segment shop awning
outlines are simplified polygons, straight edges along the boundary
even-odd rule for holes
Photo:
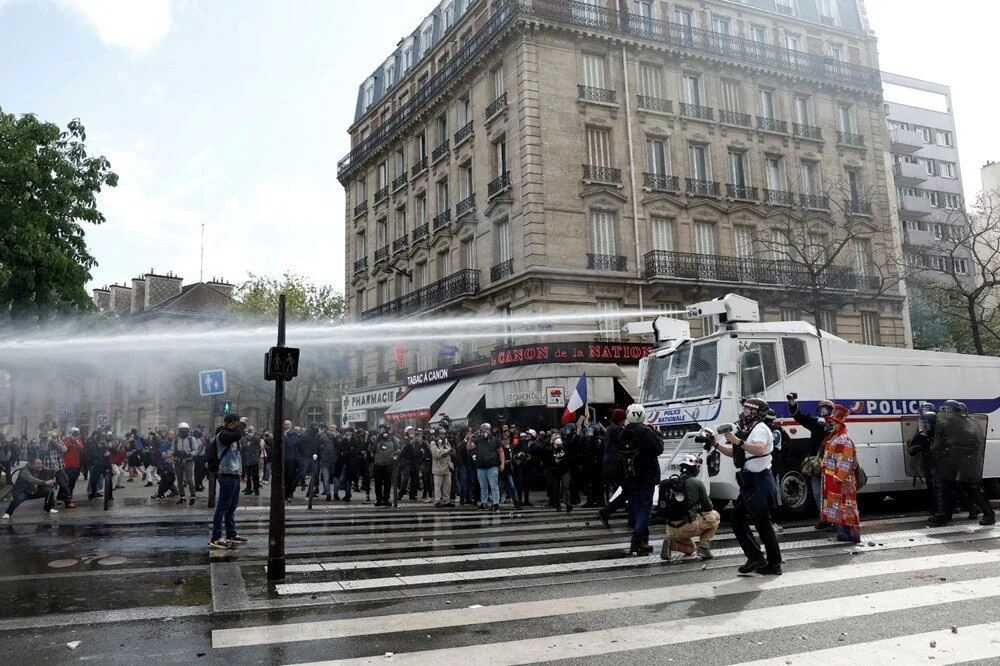
[[[455,381],[447,381],[432,384],[415,386],[405,393],[392,405],[386,410],[384,417],[386,421],[399,421],[411,419],[428,419],[432,415],[437,404],[456,383]]]
[[[638,385],[638,365],[623,365],[619,367],[624,372],[624,377],[617,380],[621,387],[632,397],[633,401],[638,402],[640,397]]]
[[[446,414],[453,423],[459,424],[467,420],[470,414],[479,402],[483,400],[486,389],[481,383],[485,376],[467,377],[459,380],[454,388],[431,419],[429,423],[436,423],[440,421],[442,415]]]
[[[568,399],[581,374],[587,373],[588,403],[593,404],[614,404],[614,380],[625,378],[625,373],[614,363],[560,363],[555,364],[543,364],[494,370],[480,383],[486,387],[486,408],[491,409],[511,408],[531,406],[547,406],[551,388],[561,388],[564,401]]]

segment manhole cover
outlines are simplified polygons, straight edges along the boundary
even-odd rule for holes
[[[59,559],[48,563],[48,566],[54,568],[63,568],[73,566],[78,563],[78,559]]]
[[[126,558],[118,556],[111,557],[106,557],[98,561],[98,565],[111,566],[118,565],[122,564],[126,562]]]

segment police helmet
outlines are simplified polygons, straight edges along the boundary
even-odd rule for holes
[[[626,410],[626,418],[629,423],[637,424],[644,423],[646,416],[646,412],[644,406],[638,403],[632,403]]]
[[[763,421],[769,426],[773,425],[776,418],[776,414],[773,409],[769,409],[763,416]]]
[[[955,400],[950,399],[944,401],[941,405],[938,411],[941,413],[961,413],[961,403]]]
[[[925,424],[928,431],[933,429],[936,423],[936,411],[931,410],[923,412],[919,415],[919,422]]]
[[[918,408],[918,413],[922,415],[928,413],[932,414],[936,414],[937,410],[933,404],[929,402],[922,402]]]
[[[961,415],[968,416],[969,412],[967,405],[963,402],[958,401],[958,404],[959,408],[959,412]]]

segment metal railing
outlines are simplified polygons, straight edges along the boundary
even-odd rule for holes
[[[868,216],[873,216],[873,208],[871,202],[858,199],[847,201],[848,211],[853,214]]]
[[[490,273],[491,278],[491,282],[495,282],[505,278],[506,277],[513,275],[514,271],[512,258],[493,266]]]
[[[445,139],[432,152],[432,161],[437,162],[440,158],[449,153],[450,149],[450,145],[449,140]]]
[[[790,206],[794,204],[794,194],[788,191],[778,190],[764,189],[764,203],[771,205]]]
[[[584,86],[585,85],[578,85],[578,93],[579,99],[589,101],[613,104],[616,103],[616,91],[607,89]]]
[[[381,202],[388,198],[389,191],[389,187],[388,185],[382,188],[381,188],[375,192],[374,197],[374,202],[377,204]]]
[[[759,130],[785,134],[788,133],[788,125],[787,121],[757,116],[757,127]]]
[[[405,235],[394,240],[392,245],[392,249],[393,255],[408,248],[409,244],[409,237]]]
[[[582,164],[583,180],[591,182],[621,184],[621,169],[617,168],[592,165]]]
[[[458,298],[475,295],[479,290],[479,282],[478,271],[471,269],[463,269],[433,283],[361,313],[360,318],[364,320],[387,316],[403,316],[428,309]]]
[[[452,220],[451,211],[450,207],[441,212],[433,218],[433,231],[437,232],[448,227]]]
[[[637,95],[637,106],[641,109],[663,113],[673,114],[673,110],[672,101],[651,96]]]
[[[375,250],[374,257],[374,262],[377,264],[381,262],[386,261],[389,257],[390,246],[387,244]]]
[[[508,104],[507,99],[507,92],[505,91],[487,106],[485,113],[486,120],[489,120],[506,108]]]
[[[681,116],[696,118],[707,120],[713,120],[714,116],[713,109],[709,107],[693,104],[681,102],[679,106]]]
[[[510,188],[510,172],[506,171],[488,184],[488,198],[492,198],[505,191]]]
[[[392,190],[394,191],[406,185],[407,183],[407,173],[403,173],[398,176],[392,181]]]
[[[389,371],[380,371],[376,373],[376,385],[383,385],[389,383]]]
[[[407,377],[407,370],[404,368],[397,368],[395,371],[395,381],[405,381]]]
[[[719,119],[721,123],[743,126],[747,127],[751,126],[751,116],[748,114],[724,110],[719,110]]]
[[[688,178],[686,180],[686,191],[688,195],[703,196],[720,196],[720,185],[717,181]]]
[[[368,384],[367,377],[368,376],[362,375],[355,378],[355,388],[362,388],[367,387]]]
[[[367,257],[361,257],[354,262],[353,267],[355,274],[362,272],[367,268]]]
[[[367,212],[368,208],[368,204],[367,199],[355,205],[354,210],[354,217],[358,217]]]
[[[653,190],[677,192],[679,189],[679,178],[676,176],[644,172],[643,176],[644,180],[644,186]]]
[[[822,131],[820,127],[796,123],[793,123],[792,127],[793,129],[793,135],[798,137],[821,140],[822,138]]]
[[[427,169],[428,163],[428,159],[426,155],[425,155],[412,167],[411,172],[411,176],[414,177]]]
[[[429,224],[425,223],[414,228],[413,233],[413,238],[414,244],[426,238],[430,234]]]
[[[466,215],[474,214],[476,209],[475,195],[474,193],[458,202],[456,206],[456,218],[460,219]]]
[[[759,197],[757,187],[741,185],[727,184],[727,195],[729,198],[747,201],[757,201]]]
[[[454,141],[456,146],[472,134],[473,123],[471,120],[467,123],[457,131],[454,136]]]
[[[855,147],[865,147],[864,137],[863,135],[849,132],[839,131],[838,129],[837,136],[838,144]]]
[[[626,271],[627,261],[626,257],[621,255],[597,254],[587,253],[587,268],[594,270],[616,271],[621,272]]]
[[[829,197],[824,195],[800,194],[800,205],[804,208],[812,209],[829,210]]]

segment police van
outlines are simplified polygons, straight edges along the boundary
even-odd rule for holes
[[[714,334],[691,340],[688,321],[662,316],[651,322],[631,322],[624,327],[628,335],[654,334],[657,348],[639,365],[640,397],[647,411],[647,423],[662,434],[665,446],[660,461],[663,477],[677,473],[677,464],[686,454],[704,452],[696,438],[701,430],[737,421],[743,396],[767,399],[792,442],[777,454],[783,470],[779,485],[784,510],[796,515],[811,511],[814,502],[807,479],[800,470],[802,460],[809,455],[809,432],[791,420],[785,396],[795,391],[801,412],[815,414],[818,400],[830,399],[851,409],[848,430],[857,446],[858,459],[869,479],[861,493],[891,494],[923,487],[908,463],[905,442],[913,431],[919,404],[929,402],[938,405],[949,398],[965,402],[971,412],[988,416],[983,476],[988,496],[1000,497],[1000,440],[997,413],[1000,408],[1000,358],[853,344],[804,322],[760,322],[757,302],[734,294],[686,307],[688,318],[712,317],[717,328]],[[714,501],[737,498],[736,471],[731,458],[722,457],[718,472],[709,478],[708,464],[700,471]]]

